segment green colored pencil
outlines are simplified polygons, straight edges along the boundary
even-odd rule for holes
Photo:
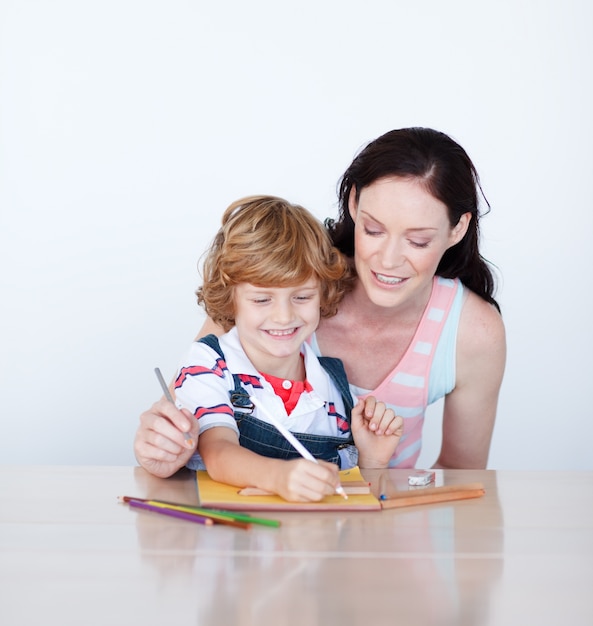
[[[210,512],[217,514],[227,515],[232,517],[237,520],[269,526],[276,527],[280,527],[280,521],[266,518],[258,518],[246,513],[238,513],[233,511],[212,509],[208,509],[197,507],[192,507],[192,510],[205,516]]]

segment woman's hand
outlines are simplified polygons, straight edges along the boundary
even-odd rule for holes
[[[195,450],[197,445],[199,428],[198,422],[187,409],[179,410],[170,402],[162,398],[147,411],[141,414],[140,423],[134,441],[134,451],[137,460],[142,467],[152,474],[159,477],[168,477],[186,465]],[[189,433],[190,438],[186,440],[185,433]]]

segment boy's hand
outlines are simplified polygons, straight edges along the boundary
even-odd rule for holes
[[[377,402],[374,396],[369,396],[365,399],[360,399],[352,410],[351,425],[354,441],[359,453],[359,466],[366,468],[380,468],[387,467],[390,459],[393,455],[403,432],[403,420],[401,416],[396,416],[393,410],[387,408],[383,402]]]
[[[401,436],[401,432],[397,431],[403,428],[403,421],[401,417],[395,415],[393,409],[387,409],[383,402],[378,402],[374,396],[369,396],[358,402],[363,402],[363,417],[367,422],[368,429],[379,435],[394,435]]]
[[[284,461],[280,464],[274,491],[288,501],[301,502],[317,502],[329,495],[334,495],[337,487],[340,483],[337,465],[323,461],[317,463],[304,459],[295,459],[297,460]]]

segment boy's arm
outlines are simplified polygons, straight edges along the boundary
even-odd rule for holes
[[[301,502],[321,500],[324,496],[333,494],[339,482],[338,467],[333,464],[322,462],[316,463],[303,459],[289,461],[262,456],[240,445],[236,433],[228,427],[213,427],[201,434],[198,445],[198,450],[212,479],[217,481],[242,487],[252,486],[277,494],[287,500]]]

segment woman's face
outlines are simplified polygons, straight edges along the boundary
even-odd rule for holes
[[[357,203],[353,189],[349,202],[350,213],[355,223],[355,264],[358,278],[368,297],[374,304],[384,307],[397,307],[404,304],[414,304],[425,305],[432,288],[432,280],[444,252],[463,238],[469,224],[471,213],[464,214],[457,225],[451,228],[446,205],[435,198],[414,179],[390,177],[380,179],[362,189]]]

